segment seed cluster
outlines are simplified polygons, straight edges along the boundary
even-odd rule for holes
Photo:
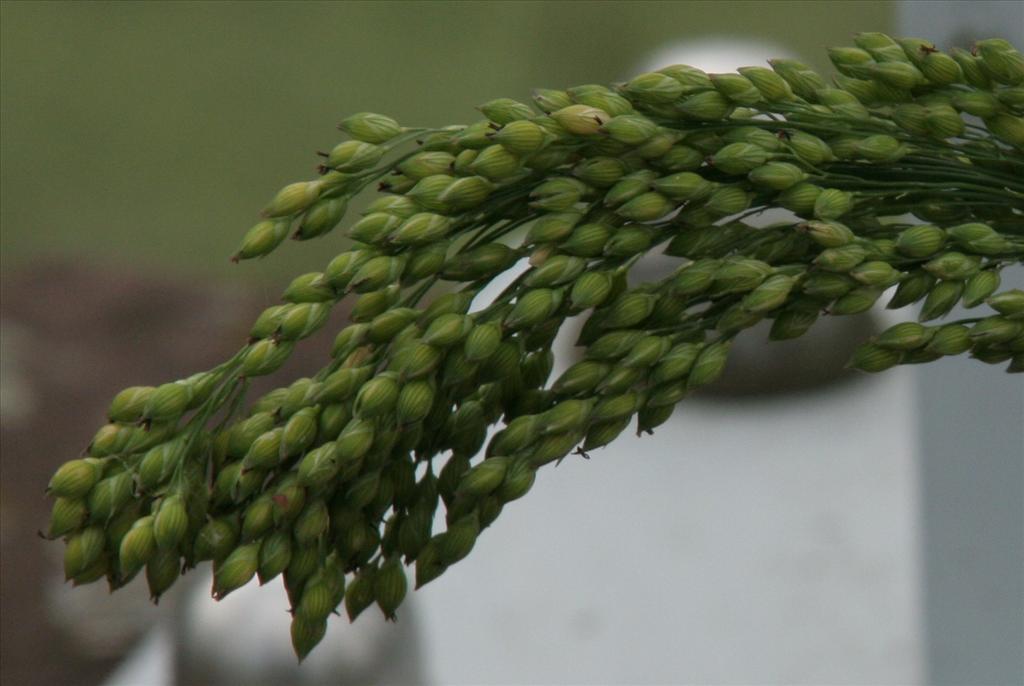
[[[154,600],[186,569],[211,559],[216,599],[258,577],[262,584],[282,574],[292,606],[292,641],[300,660],[322,639],[328,616],[342,603],[352,620],[374,603],[391,619],[407,593],[405,565],[415,564],[415,585],[420,587],[466,556],[506,504],[529,492],[538,467],[609,444],[635,420],[638,434],[666,422],[679,400],[722,374],[733,337],[767,317],[773,340],[799,337],[821,316],[863,313],[895,285],[890,308],[924,301],[919,322],[899,323],[858,349],[851,366],[869,372],[961,354],[1024,371],[1024,291],[1000,289],[1000,270],[1024,259],[1024,56],[998,38],[945,54],[926,41],[866,33],[828,52],[839,73],[830,81],[792,59],[717,75],[677,64],[613,87],[594,85],[534,92],[532,106],[506,98],[487,102],[477,123],[432,130],[405,128],[386,116],[361,112],[340,123],[350,138],[324,154],[319,177],[282,188],[244,238],[234,260],[266,256],[289,235],[300,241],[323,236],[342,223],[350,198],[375,182],[382,193],[345,231],[354,242],[319,271],[298,276],[253,325],[248,344],[226,363],[183,380],[119,392],[84,456],[61,466],[48,487],[55,500],[48,537],[66,539],[65,573],[76,585],[104,578],[116,589],[144,570]],[[249,378],[275,372],[299,341],[323,327],[333,306],[352,294],[351,324],[337,334],[328,364],[316,374],[272,391],[240,412]],[[579,338],[584,357],[551,383],[552,344],[566,318],[589,312]],[[655,249],[681,259],[679,268],[663,280],[630,286],[625,277],[637,259]],[[522,260],[530,266],[490,303],[478,303],[483,288]],[[993,308],[977,318],[930,325],[957,304]],[[752,225],[749,218],[770,208],[789,210],[791,219],[767,226]],[[452,286],[425,306],[418,304],[438,281]],[[434,528],[442,504],[444,529]]]

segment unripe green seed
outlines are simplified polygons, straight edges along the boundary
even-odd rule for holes
[[[939,279],[948,280],[961,280],[971,277],[979,271],[981,260],[976,256],[970,256],[957,252],[947,252],[934,258],[924,265],[924,269]]]
[[[80,499],[90,492],[100,479],[103,471],[101,461],[89,458],[71,460],[62,465],[51,479],[47,488],[48,492],[58,497],[73,499]]]
[[[227,557],[236,545],[238,536],[238,527],[225,518],[209,520],[200,530],[196,537],[194,549],[195,558],[199,561],[208,560],[220,561]]]
[[[1024,292],[1019,289],[1013,289],[995,295],[988,298],[986,302],[995,310],[1006,317],[1017,318],[1024,314]]]
[[[259,222],[250,228],[245,235],[240,246],[232,258],[233,261],[262,257],[268,254],[281,244],[287,236],[291,222],[287,219],[280,220],[266,220]]]
[[[55,501],[51,513],[50,521],[47,533],[47,538],[54,539],[79,529],[86,523],[89,513],[85,502],[80,499],[65,497],[58,497]]]
[[[281,448],[282,428],[278,427],[259,435],[252,443],[243,459],[242,466],[243,471],[256,470],[265,470],[276,466],[282,461]]]
[[[934,285],[926,298],[919,317],[920,321],[929,321],[943,316],[949,313],[962,296],[965,284],[961,281],[949,281],[943,280]]]
[[[926,346],[926,350],[943,355],[958,355],[970,349],[972,344],[970,336],[970,330],[965,326],[957,324],[949,324],[938,328]]]
[[[162,549],[177,549],[184,539],[188,528],[188,517],[184,499],[177,493],[164,499],[156,512],[153,522],[153,535],[157,546]]]
[[[731,340],[722,340],[710,344],[703,348],[694,362],[687,380],[687,388],[694,389],[708,384],[716,380],[724,370],[731,344]]]
[[[301,547],[314,543],[327,531],[329,524],[329,516],[327,507],[323,500],[315,499],[308,503],[295,521],[293,531],[295,543]]]
[[[508,123],[493,135],[493,140],[500,144],[513,154],[526,155],[539,151],[546,143],[548,137],[543,128],[532,122],[521,120]]]
[[[841,217],[852,209],[853,205],[853,195],[847,192],[826,188],[816,197],[814,208],[814,216],[820,219],[835,219]]]
[[[899,363],[902,353],[898,351],[884,348],[877,345],[868,344],[859,347],[848,365],[858,370],[873,373],[883,371],[892,367]]]
[[[350,621],[354,621],[360,614],[374,602],[375,598],[374,584],[377,568],[372,566],[361,569],[347,586],[344,600],[347,614]]]
[[[602,326],[606,328],[626,328],[634,326],[647,318],[653,310],[658,296],[650,293],[628,292],[616,299],[608,308],[602,322]]]
[[[613,287],[613,279],[611,273],[600,271],[585,273],[578,277],[570,293],[570,305],[575,310],[582,310],[601,305],[611,294]]]
[[[947,234],[964,249],[977,254],[986,255],[994,255],[1010,250],[1010,245],[1006,238],[985,224],[977,223],[970,223],[957,226],[947,229]]]
[[[401,133],[401,128],[395,120],[383,115],[366,112],[361,112],[348,117],[339,124],[338,128],[358,140],[370,143],[378,144],[386,142]]]
[[[605,123],[612,119],[609,114],[597,108],[579,104],[565,106],[550,113],[552,118],[568,132],[577,135],[588,136],[597,134]]]
[[[64,570],[66,579],[72,579],[83,572],[99,559],[103,552],[105,539],[102,526],[95,525],[86,528],[68,538],[64,553]]]
[[[985,301],[999,288],[1001,281],[999,270],[994,269],[984,269],[968,279],[965,285],[962,304],[968,308],[973,308]]]
[[[361,419],[368,419],[388,414],[392,412],[399,396],[400,386],[393,377],[381,375],[374,378],[364,384],[357,394],[354,409],[354,415]]]
[[[259,556],[260,542],[253,542],[236,547],[225,560],[215,567],[212,594],[215,600],[221,600],[232,591],[245,585],[255,576],[259,566]]]
[[[719,92],[711,90],[687,96],[676,104],[676,108],[686,117],[700,121],[714,121],[724,119],[733,106],[729,100]]]
[[[704,207],[710,212],[720,216],[728,216],[744,211],[748,207],[753,196],[740,186],[723,186],[712,192]]]
[[[709,196],[714,189],[714,185],[698,174],[691,172],[680,172],[654,180],[651,184],[656,191],[675,200],[682,201],[700,200]]]
[[[285,217],[296,214],[308,208],[318,199],[322,186],[321,181],[310,181],[293,183],[283,187],[263,210],[263,216],[271,218]]]
[[[753,66],[755,67],[741,67],[736,70],[747,79],[760,93],[763,99],[770,102],[786,101],[793,99],[793,91],[787,82],[775,72],[767,68]]]
[[[396,406],[396,418],[400,426],[411,424],[421,421],[429,414],[435,395],[432,384],[427,381],[413,381],[402,386]]]
[[[131,577],[144,567],[149,560],[156,554],[157,549],[152,516],[146,516],[136,521],[129,532],[121,539],[118,556],[121,576],[126,579]]]
[[[124,471],[98,481],[87,494],[88,509],[93,522],[107,523],[131,499],[134,488],[134,483],[130,472]]]
[[[809,221],[798,226],[798,229],[804,231],[813,241],[826,248],[838,248],[850,244],[855,238],[855,234],[846,226],[836,221]]]
[[[884,288],[895,284],[901,279],[901,273],[886,262],[882,261],[868,261],[860,264],[850,270],[849,275],[863,285]]]

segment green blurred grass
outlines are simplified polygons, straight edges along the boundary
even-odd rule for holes
[[[47,255],[119,263],[170,273],[235,280],[280,278],[321,266],[343,243],[340,234],[305,244],[290,243],[266,262],[234,268],[226,260],[260,208],[283,183],[312,176],[316,149],[327,149],[339,138],[333,126],[347,113],[364,110],[387,112],[404,123],[435,125],[475,120],[474,105],[500,95],[526,100],[531,88],[625,79],[659,46],[691,39],[750,37],[782,45],[824,69],[824,45],[847,42],[855,30],[887,30],[894,16],[891,2],[201,2],[7,2],[0,4],[0,257],[4,270]]]

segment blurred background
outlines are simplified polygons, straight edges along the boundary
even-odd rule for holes
[[[526,101],[532,88],[622,80],[639,71],[679,61],[719,72],[784,54],[828,71],[824,49],[866,29],[928,38],[944,47],[998,34],[1024,45],[1024,4],[1016,2],[194,2],[5,2],[0,5],[0,354],[2,379],[0,673],[4,684],[575,683],[1024,684],[1024,389],[1020,381],[975,362],[952,360],[866,379],[843,376],[844,348],[882,323],[886,312],[819,333],[812,350],[836,353],[811,359],[812,349],[751,343],[741,351],[723,391],[691,400],[655,437],[622,441],[594,456],[546,471],[524,503],[509,508],[466,560],[407,602],[399,624],[334,619],[327,639],[301,669],[293,666],[281,588],[246,589],[215,605],[202,574],[191,574],[154,610],[139,582],[111,597],[98,586],[71,590],[61,584],[60,545],[35,538],[49,511],[42,491],[52,470],[86,445],[113,394],[123,386],[166,381],[214,364],[235,351],[256,312],[273,302],[294,273],[317,268],[345,246],[343,236],[286,245],[269,259],[235,266],[226,261],[262,206],[283,183],[313,176],[317,151],[340,140],[333,125],[352,111],[380,111],[412,126],[471,122],[478,104],[502,95]],[[322,335],[279,376],[315,369],[324,353]]]

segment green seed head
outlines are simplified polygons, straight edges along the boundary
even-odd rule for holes
[[[849,271],[849,275],[862,284],[869,286],[885,288],[895,284],[901,279],[901,273],[886,262],[875,260],[861,263]]]
[[[769,68],[753,66],[751,67],[740,67],[737,71],[745,77],[760,93],[762,99],[769,102],[778,102],[792,100],[794,95],[790,86],[783,78]]]
[[[919,317],[920,321],[929,321],[947,315],[960,299],[964,290],[964,281],[949,281],[943,280],[934,285],[931,289],[926,298]]]
[[[367,143],[378,144],[386,142],[400,134],[402,130],[396,121],[386,116],[373,113],[363,112],[349,116],[339,124],[338,128],[356,139]]]
[[[58,497],[54,503],[47,532],[47,538],[54,539],[80,529],[86,522],[89,514],[86,503],[80,499],[64,497]]]
[[[550,113],[552,118],[568,132],[576,135],[587,136],[596,135],[611,118],[606,112],[597,108],[579,104],[571,104]]]
[[[741,74],[727,73],[723,74],[710,74],[709,77],[717,91],[733,102],[739,105],[750,106],[762,101],[762,96],[760,91],[753,82]]]
[[[153,535],[157,546],[162,549],[177,549],[184,539],[188,528],[188,516],[184,500],[180,495],[174,494],[164,499],[157,510],[153,522]]]
[[[711,90],[687,96],[676,104],[676,107],[681,114],[688,118],[700,121],[717,121],[725,118],[731,110],[733,106],[729,99],[717,91]]]
[[[694,362],[687,379],[687,388],[691,390],[709,384],[717,379],[724,371],[729,351],[731,347],[731,340],[722,340],[710,344],[703,348]]]
[[[58,497],[73,499],[80,499],[90,492],[97,483],[102,475],[103,470],[102,463],[98,460],[90,458],[71,460],[62,465],[51,479],[47,488],[48,492]]]
[[[984,302],[999,288],[1001,281],[999,270],[993,269],[984,269],[968,279],[965,286],[963,297],[963,305],[968,308],[973,308]]]
[[[902,355],[901,351],[888,349],[872,344],[868,344],[859,347],[850,361],[849,366],[857,370],[873,373],[883,371],[899,364]]]
[[[483,103],[478,108],[482,114],[495,123],[503,126],[519,120],[530,119],[534,114],[533,110],[527,105],[508,98],[500,98]]]
[[[839,218],[851,210],[853,206],[853,194],[835,189],[823,189],[821,193],[817,196],[813,210],[815,217],[826,220]]]
[[[928,351],[943,355],[957,355],[967,351],[971,348],[972,343],[969,329],[965,326],[957,324],[950,324],[939,327],[931,338],[926,347]]]
[[[509,152],[515,155],[529,155],[538,151],[549,141],[549,135],[542,127],[531,121],[517,120],[506,124],[498,131],[493,134],[492,140],[502,146]]]
[[[237,261],[265,256],[274,250],[277,246],[281,244],[287,235],[291,223],[289,219],[267,220],[259,222],[249,229],[245,235],[239,248],[232,257],[232,261]]]

